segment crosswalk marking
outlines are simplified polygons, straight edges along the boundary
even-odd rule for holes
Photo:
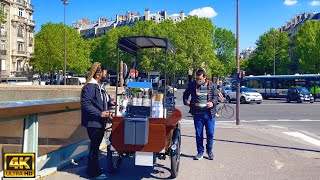
[[[308,136],[299,132],[283,132],[284,134],[298,138],[310,143],[315,145],[320,146],[320,140],[318,140],[314,138]]]

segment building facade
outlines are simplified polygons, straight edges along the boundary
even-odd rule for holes
[[[33,69],[30,64],[31,55],[34,51],[34,37],[35,21],[33,21],[33,16],[34,8],[30,1],[31,0],[0,0],[1,10],[3,14],[3,20],[1,24],[0,35],[1,43],[0,47],[1,51],[0,55],[1,65],[1,77],[24,76]]]
[[[303,13],[298,15],[291,19],[292,20],[288,22],[287,21],[285,25],[278,29],[278,31],[282,32],[286,32],[291,40],[291,42],[289,46],[289,50],[290,58],[291,62],[290,69],[291,74],[299,73],[298,60],[298,55],[293,51],[294,43],[294,37],[298,32],[299,29],[303,24],[304,23],[311,20],[316,20],[320,21],[320,13],[318,12],[312,12],[310,13]]]
[[[278,31],[283,32],[287,32],[288,36],[292,39],[297,33],[299,29],[302,25],[304,23],[307,21],[312,20],[316,20],[320,21],[320,13],[318,12],[314,12],[310,13],[304,13],[300,14],[295,17],[290,20],[292,21],[287,22],[285,25],[278,29]]]
[[[256,49],[256,48],[249,47],[251,48],[247,48],[240,53],[240,59],[247,59],[251,57],[251,55],[252,57]]]
[[[107,33],[110,29],[118,27],[118,28],[129,25],[128,26],[132,27],[134,23],[141,21],[147,20],[151,20],[157,23],[161,23],[164,20],[169,19],[173,21],[175,22],[173,23],[179,22],[187,18],[185,15],[184,11],[181,11],[180,14],[174,14],[168,15],[166,11],[165,10],[160,12],[154,13],[150,13],[150,8],[146,8],[143,16],[138,13],[128,12],[127,11],[125,15],[117,14],[115,20],[111,20],[104,18],[99,18],[98,21],[94,22],[90,22],[87,18],[83,18],[74,23],[73,22],[73,27],[78,30],[78,31],[82,36],[82,37],[86,39],[98,37],[103,35]]]

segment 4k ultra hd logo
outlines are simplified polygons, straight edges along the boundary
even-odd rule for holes
[[[35,178],[35,153],[5,153],[4,156],[4,177],[7,178]]]

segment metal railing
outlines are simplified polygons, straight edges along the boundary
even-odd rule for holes
[[[31,25],[35,25],[35,21],[33,20],[28,20],[28,24]]]
[[[7,53],[7,51],[5,50],[0,50],[1,54],[2,55],[6,55]]]

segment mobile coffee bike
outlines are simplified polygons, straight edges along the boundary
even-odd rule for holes
[[[107,151],[107,164],[109,172],[113,172],[121,166],[122,158],[129,157],[135,158],[135,165],[146,166],[153,166],[156,158],[164,161],[168,155],[171,161],[171,177],[177,177],[179,169],[181,141],[180,125],[179,122],[182,116],[180,111],[175,108],[175,100],[174,91],[167,91],[166,72],[164,72],[163,88],[159,87],[158,81],[146,82],[138,82],[134,80],[129,82],[125,88],[125,93],[121,94],[120,106],[120,110],[115,112],[115,115],[112,120],[111,134],[107,142],[108,146]],[[133,55],[136,62],[139,53],[141,49],[150,48],[161,48],[165,53],[165,57],[166,63],[169,53],[175,55],[175,49],[173,45],[168,39],[156,37],[140,36],[132,36],[130,37],[123,37],[118,39],[118,65],[117,69],[119,73],[119,57],[120,51]],[[120,96],[118,88],[119,84],[119,74],[117,78],[116,94]]]

